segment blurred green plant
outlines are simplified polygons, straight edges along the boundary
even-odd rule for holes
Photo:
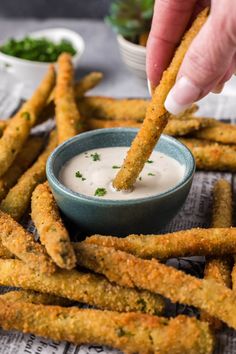
[[[154,0],[114,0],[111,5],[110,10],[110,15],[105,18],[106,22],[110,24],[115,31],[123,36],[133,42],[139,42],[139,38],[144,34],[149,32],[151,25],[152,16],[153,14]]]

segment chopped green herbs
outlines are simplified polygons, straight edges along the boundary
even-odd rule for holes
[[[142,181],[142,177],[140,175],[139,180],[140,181]]]
[[[145,162],[150,164],[154,162],[153,160],[148,160]]]
[[[30,116],[29,112],[22,112],[21,116],[26,120],[29,121],[31,117]]]
[[[54,42],[45,38],[36,38],[26,37],[20,40],[11,39],[4,44],[0,47],[0,51],[8,55],[24,59],[33,61],[46,62],[56,62],[60,54],[64,52],[70,53],[71,55],[75,55],[76,51],[70,41],[63,39],[58,43],[54,43]]]
[[[98,196],[101,197],[105,195],[106,195],[107,192],[105,188],[97,188],[94,194],[94,196]]]
[[[148,173],[148,176],[154,176],[156,175],[152,173]]]
[[[93,161],[100,161],[100,155],[98,153],[95,153],[90,155],[92,157]]]
[[[87,179],[83,177],[83,175],[79,172],[81,171],[76,171],[75,176],[75,177],[79,178],[83,181]]]
[[[78,178],[82,178],[82,173],[81,175],[80,171],[77,171],[75,174],[76,177]]]
[[[113,164],[112,169],[120,169],[122,167],[115,165],[114,166]]]

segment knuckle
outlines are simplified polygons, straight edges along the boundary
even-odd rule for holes
[[[210,54],[210,50],[209,50],[207,55],[201,52],[197,51],[190,51],[188,55],[189,66],[191,66],[193,72],[195,72],[196,76],[211,77],[218,71],[218,66],[214,59],[213,60],[213,55]]]

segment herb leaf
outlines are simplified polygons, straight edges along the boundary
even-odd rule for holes
[[[76,171],[75,173],[75,177],[79,178],[83,181],[87,180],[85,179],[87,178],[84,178],[80,171]]]
[[[94,194],[94,196],[98,196],[101,197],[107,194],[107,192],[105,188],[97,188]]]
[[[90,155],[92,157],[93,161],[100,161],[100,155],[98,153],[95,153]]]
[[[148,176],[154,176],[156,175],[152,173],[148,173]]]
[[[112,169],[120,169],[122,167],[115,165],[114,166],[113,164]]]
[[[150,164],[154,162],[153,160],[148,160],[145,162]]]

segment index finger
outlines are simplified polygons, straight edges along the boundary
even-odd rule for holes
[[[168,66],[172,58],[177,45],[178,45],[185,31],[193,12],[197,0],[156,0],[154,10],[152,25],[147,46],[147,75],[152,86],[156,87],[161,78],[163,72]]]

